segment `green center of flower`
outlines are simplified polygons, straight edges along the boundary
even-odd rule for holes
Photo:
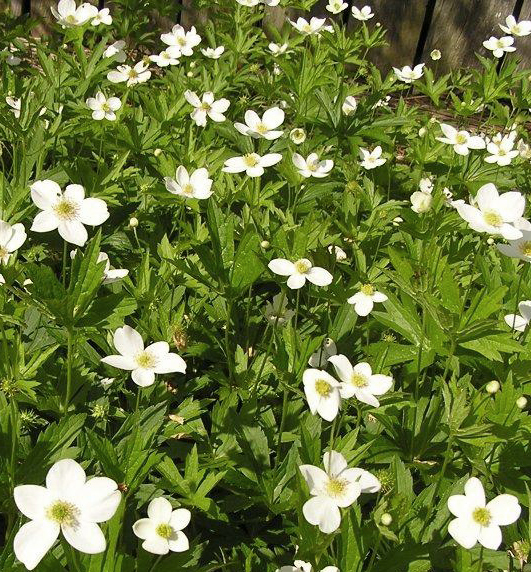
[[[144,351],[139,354],[135,357],[136,362],[139,367],[147,369],[151,369],[155,367],[156,363],[156,358],[148,352]]]
[[[8,258],[9,257],[9,253],[7,249],[3,246],[0,246],[0,261]]]
[[[259,162],[256,155],[254,154],[245,154],[243,158],[246,165],[246,166],[250,167],[254,167],[259,164],[257,163]]]
[[[307,273],[310,270],[311,266],[306,260],[299,260],[294,263],[294,265],[295,269],[298,273],[303,274]]]
[[[182,47],[186,46],[187,42],[186,43],[186,38],[182,37],[179,37],[177,40],[178,45]]]
[[[76,18],[74,14],[71,14],[66,17],[66,21],[71,24],[76,24],[77,22]]]
[[[57,501],[48,507],[46,513],[46,517],[60,525],[65,526],[74,526],[78,522],[79,510],[74,504],[64,501]]]
[[[503,219],[502,218],[497,212],[493,211],[486,211],[483,216],[485,221],[488,225],[496,227],[500,227],[503,223]]]
[[[101,107],[103,111],[107,112],[111,111],[110,107],[108,103],[109,102],[104,102]]]
[[[186,183],[182,188],[183,193],[187,194],[188,195],[192,195],[194,190],[193,186],[189,183]]]
[[[260,122],[256,127],[256,131],[261,134],[264,134],[268,132],[269,130],[267,126],[264,123]]]
[[[456,137],[456,143],[461,145],[467,143],[468,138],[466,134],[462,133],[458,133]]]
[[[210,104],[205,102],[202,102],[200,108],[201,109],[206,112],[209,112],[212,108]]]
[[[330,496],[341,496],[344,494],[348,484],[348,481],[345,479],[331,478],[328,482],[326,487],[327,491]]]
[[[173,527],[166,523],[161,523],[156,527],[156,531],[157,535],[164,539],[168,540],[169,539],[173,536],[174,532],[174,531]]]
[[[500,40],[497,40],[496,44],[498,48],[504,48],[504,44],[503,40],[499,39]]]
[[[307,23],[307,24],[302,27],[303,31],[309,34],[313,32],[311,25]]]
[[[360,290],[364,295],[369,296],[373,296],[374,292],[374,290],[373,286],[369,284],[366,284],[362,286]]]
[[[138,73],[135,69],[130,69],[128,73],[128,77],[131,79],[135,79],[138,78],[139,74]]]
[[[318,394],[322,397],[328,397],[330,394],[332,390],[332,386],[326,381],[322,379],[318,379],[315,383],[315,389]]]
[[[361,388],[366,387],[368,384],[367,378],[363,375],[358,373],[353,373],[351,379],[351,383],[354,387]]]
[[[486,508],[482,507],[478,507],[473,511],[472,516],[473,520],[483,527],[488,527],[492,519],[490,511]]]
[[[54,208],[54,211],[57,217],[60,219],[68,221],[75,219],[78,213],[78,206],[75,202],[64,199],[58,202]]]
[[[521,252],[523,256],[530,257],[531,257],[531,241],[525,241],[519,247]],[[0,259],[2,255],[0,254]],[[0,252],[1,253],[1,249]]]

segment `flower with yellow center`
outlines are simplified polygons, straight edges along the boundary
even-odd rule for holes
[[[340,528],[341,516],[340,508],[350,507],[362,493],[374,493],[381,489],[381,484],[375,476],[365,470],[357,468],[349,468],[343,455],[335,451],[331,451],[324,454],[323,459],[324,470],[312,465],[301,465],[299,468],[308,486],[311,497],[303,506],[303,513],[307,521],[311,524],[317,525],[322,532],[329,534]]]
[[[332,282],[333,278],[331,274],[326,270],[322,268],[313,266],[310,260],[304,258],[293,262],[286,259],[274,259],[269,262],[268,266],[270,270],[276,274],[283,276],[289,276],[287,284],[290,289],[298,289],[305,285],[306,280],[318,286],[327,286]]]
[[[107,75],[107,79],[113,83],[118,83],[125,82],[128,87],[145,82],[151,77],[151,72],[148,68],[148,63],[142,60],[138,62],[132,67],[128,65],[119,65],[116,70],[111,70]]]
[[[237,131],[244,135],[256,138],[263,138],[267,140],[272,140],[277,139],[282,136],[283,131],[277,129],[284,122],[285,114],[283,110],[278,107],[274,107],[265,111],[261,118],[254,110],[248,110],[245,114],[245,124],[236,122],[234,125]]]
[[[248,177],[259,177],[263,175],[265,171],[265,167],[269,167],[276,164],[282,160],[282,155],[278,153],[273,153],[262,156],[256,153],[249,153],[240,157],[234,157],[226,160],[222,171],[228,173],[240,173],[245,172]]]
[[[464,130],[459,131],[450,125],[442,123],[440,126],[445,137],[436,137],[437,140],[449,145],[452,145],[455,152],[460,155],[464,156],[469,154],[470,149],[483,149],[486,147],[486,143],[484,139],[478,136],[473,136],[468,132]]]
[[[6,264],[8,261],[12,253],[19,249],[23,244],[27,237],[24,226],[20,223],[18,223],[11,225],[4,221],[0,220],[0,263]]]
[[[205,127],[207,123],[207,119],[210,119],[215,122],[223,122],[227,119],[224,114],[230,106],[230,102],[224,98],[216,100],[213,92],[205,92],[201,98],[194,92],[188,90],[183,94],[187,102],[194,107],[194,111],[190,115],[190,116],[198,126]]]
[[[340,407],[341,401],[339,390],[340,383],[326,372],[322,370],[313,368],[304,370],[303,377],[304,391],[312,414],[317,414],[327,421],[332,421],[336,417]]]
[[[354,309],[357,315],[362,316],[366,316],[373,310],[374,304],[384,302],[388,299],[386,295],[376,290],[372,284],[365,284],[361,286],[360,291],[347,299],[347,303],[354,305]]]
[[[209,198],[213,193],[212,188],[213,180],[209,178],[209,171],[205,168],[201,168],[194,171],[190,174],[184,166],[179,166],[176,171],[175,179],[169,177],[165,177],[164,181],[167,190],[173,194],[187,198],[199,199],[200,200]]]
[[[298,172],[302,177],[307,178],[313,177],[316,178],[323,178],[329,175],[331,170],[333,169],[334,163],[332,160],[320,160],[317,153],[311,153],[306,159],[298,153],[294,153],[292,157],[292,161]]]
[[[187,32],[181,24],[176,24],[170,33],[161,34],[161,40],[167,45],[171,47],[177,47],[181,55],[186,56],[193,56],[193,50],[201,41],[201,37],[198,35],[194,26]]]

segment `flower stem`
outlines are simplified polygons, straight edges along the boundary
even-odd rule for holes
[[[70,326],[67,330],[67,382],[65,399],[64,408],[64,415],[66,415],[68,411],[69,404],[71,396],[72,384],[72,373],[73,351],[73,332]]]

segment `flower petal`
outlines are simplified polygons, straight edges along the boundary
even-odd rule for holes
[[[149,503],[147,511],[148,517],[152,520],[157,523],[169,523],[173,511],[171,503],[163,497],[159,497],[154,499]]]
[[[14,488],[14,498],[17,508],[27,517],[33,520],[38,520],[44,518],[46,510],[53,500],[54,496],[48,489],[42,486],[32,485],[21,485]]]
[[[497,525],[507,525],[511,524],[517,520],[522,512],[517,497],[509,494],[501,494],[487,504],[487,508],[491,514],[493,523]]]
[[[25,565],[28,570],[33,570],[39,563],[48,551],[53,545],[58,537],[60,530],[59,525],[48,520],[41,520],[39,521],[31,521],[23,525],[19,530],[15,536],[13,546],[16,557]]]
[[[88,198],[83,200],[80,207],[79,216],[82,223],[93,226],[97,226],[102,224],[110,217],[105,201],[97,198]]]
[[[80,522],[74,527],[62,527],[62,531],[65,538],[70,545],[81,552],[88,554],[97,554],[105,551],[106,545],[106,539],[97,523]]]
[[[348,465],[344,456],[340,453],[336,451],[328,451],[323,456],[323,464],[327,473],[331,476],[336,476],[346,469]]]
[[[312,267],[306,274],[307,279],[312,283],[318,286],[327,286],[332,282],[333,278],[332,274],[326,270],[322,268],[318,267]]]
[[[471,549],[477,542],[480,531],[480,526],[469,518],[458,518],[451,521],[448,527],[448,532],[457,543],[467,549]]]
[[[180,508],[173,511],[170,518],[169,523],[176,531],[180,531],[187,527],[190,522],[191,518],[191,514],[189,510],[184,508]]]
[[[86,475],[84,470],[80,464],[71,459],[64,459],[55,463],[48,472],[46,478],[46,487],[50,490],[63,496],[74,497],[81,492],[86,480]]]
[[[325,533],[330,534],[339,528],[341,517],[339,509],[329,497],[319,496],[310,499],[303,505],[303,513],[307,521],[311,524],[318,525],[320,530]]]
[[[274,259],[269,262],[268,267],[273,273],[283,276],[289,276],[295,273],[295,268],[294,264],[290,261],[286,259],[278,258],[280,259]]]
[[[184,533],[180,531],[176,531],[175,538],[172,536],[168,541],[168,545],[170,550],[174,552],[183,552],[189,549],[189,542],[187,537]]]
[[[132,371],[132,378],[135,383],[141,387],[145,387],[149,386],[153,384],[155,380],[155,375],[154,371],[142,368],[138,368]]]
[[[137,331],[128,325],[125,325],[121,328],[119,328],[115,331],[113,341],[116,348],[123,356],[133,356],[143,351],[144,349],[144,345],[142,337]]]
[[[117,483],[112,479],[105,477],[94,477],[87,481],[83,487],[80,496],[79,507],[82,512],[82,517],[83,521],[95,523],[105,522],[113,517],[121,501],[121,494],[117,487]]]

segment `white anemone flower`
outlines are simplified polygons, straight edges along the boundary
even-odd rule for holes
[[[254,7],[261,3],[263,4],[271,7],[278,6],[280,2],[280,0],[236,0],[239,4],[248,7]]]
[[[279,569],[276,570],[276,572],[313,572],[313,569],[311,563],[300,560],[295,560],[293,566],[289,565],[283,566]],[[338,567],[333,566],[327,566],[320,571],[322,572],[340,572]]]
[[[133,526],[133,531],[136,536],[144,541],[141,546],[148,552],[159,555],[164,555],[170,552],[183,552],[189,549],[189,542],[187,536],[181,531],[190,524],[191,516],[190,511],[184,508],[180,508],[173,510],[171,503],[166,499],[162,497],[154,498],[149,504],[147,510],[148,518],[143,518],[136,521]]]
[[[276,129],[283,124],[285,117],[284,111],[278,107],[274,107],[265,111],[261,119],[256,112],[252,110],[245,111],[245,124],[236,122],[234,125],[237,131],[244,135],[256,138],[263,138],[267,140],[272,140],[277,139],[282,136],[283,131]]]
[[[379,402],[375,395],[383,395],[391,388],[393,380],[391,376],[380,374],[373,374],[371,366],[365,362],[361,362],[353,366],[346,356],[340,354],[335,356],[331,356],[328,361],[333,365],[336,372],[341,381],[340,392],[342,398],[349,398],[354,397],[360,401],[374,407],[379,407]]]
[[[320,415],[324,419],[328,421],[333,421],[337,415],[341,406],[340,383],[324,370],[316,369],[306,369],[303,374],[303,378],[304,390],[311,413]]]
[[[494,235],[500,235],[509,240],[516,240],[522,238],[523,232],[514,226],[522,217],[525,207],[525,197],[520,193],[515,191],[499,194],[494,184],[490,183],[481,187],[478,191],[474,201],[477,206],[470,205],[459,201],[454,202],[455,207],[460,215],[469,225],[473,230]]]
[[[126,82],[127,87],[148,81],[151,76],[151,72],[148,68],[148,65],[143,61],[139,61],[132,67],[128,65],[119,65],[116,70],[110,71],[107,75],[107,79],[113,83],[119,83]]]
[[[11,109],[10,110],[13,114],[15,118],[19,119],[21,114],[21,99],[9,96],[5,98],[6,102]]]
[[[488,50],[492,51],[494,57],[500,58],[506,53],[513,52],[517,49],[513,46],[514,42],[514,38],[511,36],[506,36],[499,38],[492,36],[489,39],[483,42],[483,46]]]
[[[118,63],[124,63],[126,60],[126,54],[124,50],[126,44],[124,40],[118,40],[112,44],[107,47],[102,56],[106,58],[114,57]]]
[[[194,92],[188,90],[184,92],[184,96],[187,102],[195,108],[190,116],[198,126],[204,127],[207,123],[207,117],[216,122],[222,122],[226,120],[225,113],[231,104],[227,99],[223,98],[219,100],[215,100],[215,95],[211,92],[205,92],[200,100],[198,95]]]
[[[317,525],[322,532],[329,534],[340,528],[341,514],[339,509],[348,507],[354,503],[362,493],[374,493],[381,489],[381,484],[377,478],[367,471],[359,468],[349,468],[343,455],[335,451],[325,452],[323,459],[325,471],[312,465],[301,465],[299,468],[308,486],[312,498],[303,505],[303,513],[306,519],[310,524]]]
[[[343,114],[347,116],[351,115],[356,111],[357,107],[357,102],[354,96],[347,96],[344,101],[342,105],[342,110]]]
[[[466,483],[464,487],[465,495],[453,495],[448,498],[448,509],[457,518],[451,521],[448,527],[448,532],[457,543],[467,549],[471,549],[478,542],[487,549],[497,550],[502,541],[502,535],[500,527],[514,523],[520,516],[521,508],[516,497],[509,494],[499,495],[487,503],[483,486],[479,479],[472,477]]]
[[[88,3],[84,3],[77,7],[75,0],[60,0],[56,8],[52,5],[50,9],[53,15],[61,26],[66,27],[72,27],[84,25],[88,21],[97,16],[98,12],[98,8]]]
[[[372,11],[371,7],[367,5],[359,9],[355,6],[352,7],[351,11],[354,18],[360,21],[366,21],[373,18],[374,14]]]
[[[110,261],[108,255],[104,252],[100,252],[98,257],[97,262],[105,261],[105,265],[103,279],[103,284],[109,284],[114,283],[122,279],[129,274],[129,269],[119,269],[111,268]]]
[[[519,22],[511,15],[506,17],[505,25],[499,24],[502,31],[509,35],[520,37],[522,36],[526,36],[531,34],[531,21],[527,20],[523,20]]]
[[[61,532],[68,543],[75,549],[87,554],[98,554],[106,549],[106,540],[98,524],[111,519],[115,513],[121,500],[121,495],[116,482],[106,477],[95,477],[87,480],[85,472],[78,463],[70,459],[64,459],[55,463],[46,474],[46,487],[35,485],[22,485],[14,488],[14,499],[18,508],[30,521],[22,526],[16,534],[13,546],[16,557],[30,570],[34,569],[53,545]]]
[[[278,153],[272,153],[261,156],[256,153],[250,153],[243,156],[230,158],[225,161],[222,171],[228,173],[238,173],[245,172],[250,177],[258,177],[264,174],[265,169],[263,168],[273,166],[282,160],[282,155]]]
[[[293,262],[286,259],[278,258],[270,261],[268,267],[273,273],[283,276],[288,276],[287,285],[290,289],[299,289],[308,281],[317,286],[327,286],[332,283],[333,278],[332,274],[323,268],[313,266],[310,260],[304,258]]]
[[[177,46],[168,46],[168,48],[162,51],[158,54],[154,54],[149,56],[150,61],[154,62],[157,66],[162,67],[173,66],[179,64],[179,60],[181,53]]]
[[[271,42],[268,47],[269,50],[273,56],[277,57],[277,56],[285,54],[288,50],[289,45],[286,43],[282,44],[278,44]]]
[[[7,264],[12,253],[19,249],[23,245],[26,240],[27,236],[24,225],[20,223],[18,223],[11,225],[4,221],[0,220],[0,263]]]
[[[311,153],[306,159],[298,153],[294,153],[292,159],[293,163],[302,177],[307,178],[313,177],[318,178],[323,178],[329,175],[334,166],[334,160],[320,160],[319,156],[315,153]]]
[[[321,18],[313,17],[308,21],[300,16],[295,22],[290,20],[290,24],[299,32],[307,36],[311,35],[315,35],[320,36],[321,32],[326,31],[333,32],[333,26],[326,25],[326,18]]]
[[[114,346],[121,355],[110,355],[100,360],[104,363],[123,370],[132,371],[132,379],[137,385],[144,387],[152,385],[155,380],[155,374],[162,374],[178,372],[186,373],[186,363],[179,355],[170,352],[169,344],[164,341],[154,343],[145,348],[143,340],[140,334],[130,326],[126,325],[114,332]]]
[[[526,300],[518,303],[518,309],[521,314],[509,314],[504,317],[506,324],[513,329],[522,333],[526,328],[531,320],[531,300]]]
[[[222,45],[219,46],[215,48],[213,48],[209,47],[205,49],[201,49],[201,52],[205,57],[216,60],[220,58],[221,56],[225,51],[225,47]]]
[[[501,253],[512,258],[520,259],[526,262],[531,262],[531,227],[526,225],[525,227],[515,222],[515,226],[522,232],[522,237],[515,240],[508,240],[509,244],[496,244],[496,246]]]
[[[328,5],[327,3],[326,9],[333,14],[338,14],[348,8],[348,3],[343,1],[344,0],[328,0]]]
[[[87,98],[86,103],[87,107],[92,110],[92,118],[96,120],[101,120],[106,119],[110,121],[116,120],[116,116],[115,111],[121,108],[121,100],[116,97],[111,97],[107,98],[102,92],[98,92],[94,98]]]
[[[392,67],[397,78],[401,81],[408,84],[412,83],[416,80],[422,77],[424,72],[423,69],[426,64],[422,63],[417,65],[412,68],[409,66],[405,66],[401,68]]]
[[[91,22],[91,25],[96,26],[101,24],[108,25],[112,25],[112,18],[109,8],[104,8],[99,11]]]
[[[354,310],[358,316],[367,316],[373,310],[374,302],[379,303],[384,302],[388,299],[386,295],[380,292],[375,290],[371,284],[365,284],[361,286],[360,291],[347,299],[347,303],[354,305]]]
[[[479,136],[472,136],[468,131],[462,130],[459,131],[453,127],[447,124],[441,124],[440,127],[445,137],[436,137],[437,140],[446,144],[452,145],[455,152],[460,155],[464,156],[468,155],[470,149],[483,149],[487,146],[485,140]]]
[[[337,348],[335,342],[330,338],[325,338],[325,339],[318,350],[309,357],[308,364],[313,368],[321,368],[326,367],[329,357],[337,354]]]
[[[176,178],[165,177],[164,179],[166,188],[170,193],[187,198],[202,199],[208,199],[213,193],[211,189],[213,182],[209,177],[209,171],[205,168],[196,169],[191,175],[184,166],[179,166],[176,171]]]
[[[368,170],[374,169],[386,163],[386,159],[382,157],[382,150],[381,146],[377,146],[371,151],[367,150],[369,149],[360,148],[360,158],[362,159],[360,165]]]
[[[58,184],[50,180],[35,181],[31,186],[31,196],[34,203],[42,212],[37,214],[30,229],[35,232],[48,232],[57,229],[60,235],[65,241],[82,247],[89,237],[84,225],[97,226],[102,224],[109,218],[106,202],[98,198],[85,198],[85,192],[83,186],[76,184],[68,185],[63,192]]]
[[[519,150],[515,148],[515,134],[511,134],[502,136],[502,134],[498,134],[487,143],[487,150],[490,155],[485,157],[485,161],[492,164],[496,164],[500,166],[506,166],[510,164],[512,160],[519,156]]]
[[[519,152],[520,157],[525,160],[531,160],[531,145],[527,144],[524,140],[520,139],[519,139],[517,143],[517,148]]]
[[[268,322],[272,325],[283,325],[293,317],[295,313],[293,310],[287,308],[288,301],[285,295],[281,294],[276,294],[273,298],[272,302],[267,302],[264,314]]]
[[[190,30],[186,31],[181,25],[176,24],[170,33],[162,34],[161,39],[167,46],[177,46],[183,56],[193,56],[193,49],[201,42],[201,38],[197,33],[196,29],[193,25]]]

